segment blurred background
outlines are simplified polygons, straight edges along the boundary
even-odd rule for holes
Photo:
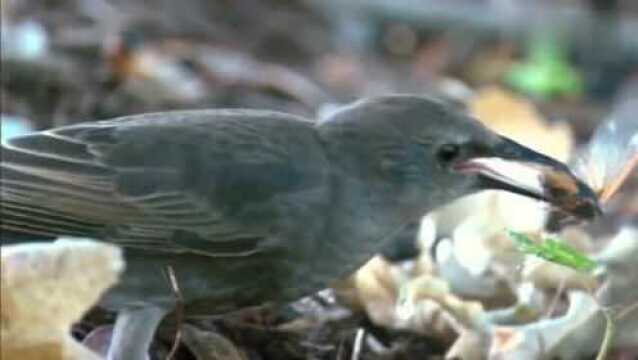
[[[278,109],[311,116],[334,105],[369,95],[392,92],[438,93],[462,101],[486,86],[500,85],[534,102],[549,120],[567,121],[585,138],[616,97],[628,87],[638,74],[638,4],[628,0],[542,0],[526,1],[504,0],[344,0],[248,0],[182,1],[54,0],[50,1],[2,0],[2,104],[3,124],[18,120],[40,130],[51,126],[134,113],[178,108],[243,107]]]
[[[566,162],[592,155],[580,176],[596,178],[590,171],[602,168],[599,190],[628,168],[627,163],[637,164],[638,63],[638,2],[627,0],[149,0],[2,0],[1,107],[2,138],[67,124],[170,109],[239,107],[281,110],[321,120],[340,106],[361,97],[398,92],[436,95],[465,108],[494,129]],[[337,301],[357,317],[342,316],[339,327],[310,323],[281,330],[231,327],[220,323],[200,325],[200,330],[215,328],[239,346],[216,339],[216,347],[231,347],[248,358],[412,359],[417,355],[472,357],[486,342],[509,358],[535,358],[548,349],[562,359],[593,358],[606,327],[596,304],[580,299],[600,280],[595,276],[524,263],[502,229],[542,232],[548,211],[512,195],[491,195],[465,200],[424,219],[427,226],[411,225],[397,245],[336,287]],[[638,254],[638,176],[633,172],[606,206],[606,218],[591,228],[564,235],[577,249],[624,268],[607,268],[607,284],[618,292],[602,303],[633,303],[637,300]],[[626,317],[618,334],[626,334],[615,353],[632,359],[637,353],[638,316]],[[99,317],[75,326],[77,338],[86,338],[110,318]],[[612,119],[620,129],[589,143],[599,124]],[[191,345],[213,335],[207,333],[179,353],[179,359],[208,359]],[[530,335],[546,334],[547,347],[529,353]],[[173,332],[164,333],[158,352],[165,355],[173,342]],[[522,324],[520,332],[504,333],[493,326]],[[401,304],[431,304],[407,312],[396,307]],[[324,306],[318,318],[335,318]],[[410,270],[395,264],[413,258]],[[315,307],[304,305],[301,312],[317,314]],[[406,288],[420,291],[406,301]],[[493,339],[519,339],[501,346]],[[523,306],[534,314],[517,312]]]

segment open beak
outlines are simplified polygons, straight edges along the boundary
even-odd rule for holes
[[[499,141],[495,146],[479,155],[460,162],[455,166],[455,170],[462,173],[478,175],[481,189],[495,189],[507,191],[547,202],[572,215],[582,219],[589,220],[601,214],[597,197],[591,188],[573,175],[566,165],[542,154],[538,153],[507,138],[501,137]]]

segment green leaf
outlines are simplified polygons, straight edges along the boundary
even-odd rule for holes
[[[583,91],[583,80],[581,74],[571,66],[565,46],[556,37],[549,34],[535,36],[530,42],[526,59],[521,63],[514,65],[506,74],[505,81],[514,88],[529,95],[545,99],[557,96],[579,96]]]
[[[507,232],[517,245],[518,249],[523,253],[533,255],[551,262],[565,266],[579,271],[588,272],[593,270],[598,264],[593,260],[564,243],[550,238],[546,238],[539,244],[535,243],[525,234],[513,231]]]

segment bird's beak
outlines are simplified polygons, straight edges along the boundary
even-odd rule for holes
[[[601,213],[597,197],[592,189],[573,174],[565,164],[530,149],[504,137],[500,137],[499,141],[490,149],[482,151],[480,155],[460,162],[454,168],[461,173],[478,175],[481,189],[498,189],[545,201],[576,217],[589,220],[594,218]]]

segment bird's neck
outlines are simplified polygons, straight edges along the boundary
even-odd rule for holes
[[[394,238],[406,224],[422,215],[422,209],[415,209],[395,203],[398,197],[391,186],[370,176],[361,152],[360,143],[349,138],[358,134],[347,128],[342,128],[340,124],[326,123],[318,129],[319,140],[323,145],[327,159],[331,166],[331,193],[329,217],[326,222],[325,232],[320,243],[317,259],[332,259],[337,260],[324,266],[334,266],[334,269],[319,269],[324,264],[317,264],[318,273],[332,273],[337,276],[343,276],[359,267],[366,261],[380,251],[383,246]]]
[[[333,210],[330,214],[328,230],[319,250],[325,256],[316,256],[323,259],[328,258],[333,259],[342,266],[336,266],[333,270],[336,276],[344,276],[355,270],[380,251],[382,247],[390,241],[414,218],[401,213],[381,199],[377,191],[383,190],[370,188],[363,185],[357,180],[345,178],[340,178],[333,188]]]

